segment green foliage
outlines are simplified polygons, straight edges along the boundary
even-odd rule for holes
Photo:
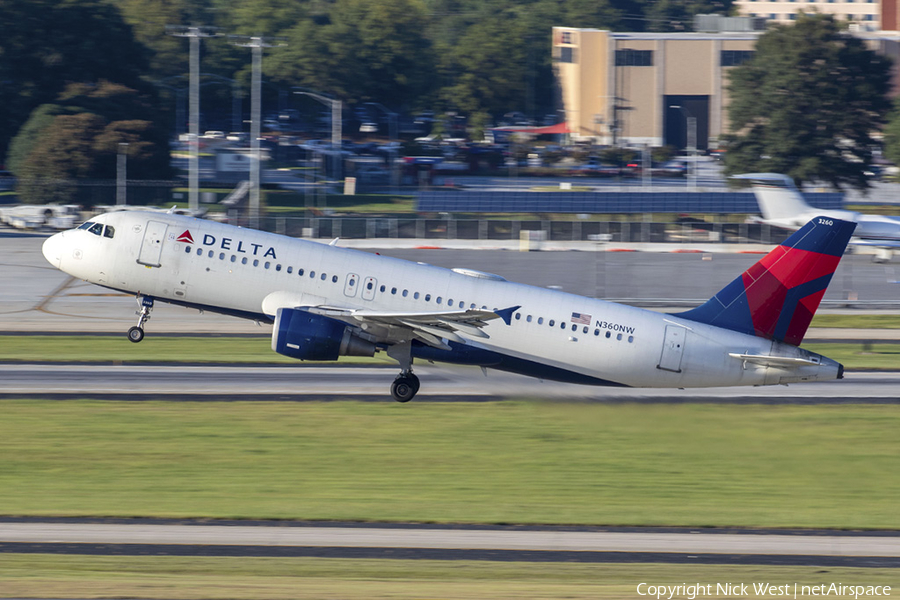
[[[20,197],[26,203],[75,202],[77,197],[76,179],[111,179],[116,177],[116,158],[120,143],[127,143],[129,177],[135,179],[164,179],[170,175],[166,132],[154,124],[155,110],[149,98],[125,86],[102,81],[98,85],[72,84],[60,95],[59,104],[45,105],[34,113],[12,144],[11,168],[20,180]]]
[[[758,39],[755,58],[730,72],[729,93],[732,99],[728,110],[733,134],[726,137],[725,171],[728,175],[744,172],[775,172],[788,174],[799,184],[805,181],[823,181],[835,187],[850,186],[864,190],[868,185],[864,174],[872,160],[873,140],[870,135],[881,128],[890,107],[888,96],[891,61],[867,49],[860,39],[844,34],[836,21],[829,15],[801,15],[795,25],[774,27]]]
[[[0,90],[0,156],[5,156],[11,139],[27,119],[32,110],[43,104],[53,101],[69,82],[108,80],[118,82],[136,89],[146,89],[141,77],[147,69],[148,55],[146,48],[135,41],[128,26],[116,8],[104,0],[0,0],[0,79],[3,83]]]
[[[883,154],[890,162],[896,165],[900,165],[900,101],[895,99],[894,107],[888,118],[888,122],[883,132]]]

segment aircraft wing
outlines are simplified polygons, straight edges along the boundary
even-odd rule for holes
[[[473,309],[453,311],[410,312],[379,311],[323,306],[304,307],[308,312],[340,320],[359,327],[365,331],[375,333],[376,337],[397,337],[397,329],[408,332],[413,337],[428,345],[443,349],[449,349],[442,339],[465,343],[465,340],[459,337],[459,333],[479,338],[490,337],[482,329],[491,320],[500,318],[508,325],[514,312],[521,307],[517,306],[495,311],[483,309]]]

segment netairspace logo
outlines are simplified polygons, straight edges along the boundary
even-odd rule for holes
[[[643,582],[637,585],[636,591],[639,596],[649,596],[661,600],[672,600],[676,598],[685,598],[691,600],[702,597],[770,596],[783,597],[820,597],[828,596],[860,598],[860,597],[891,596],[891,586],[853,585],[844,585],[840,583],[821,584],[817,585],[757,583],[748,584],[742,583],[691,584],[669,585],[656,585]]]

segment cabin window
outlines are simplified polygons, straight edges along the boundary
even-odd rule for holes
[[[230,260],[230,262],[235,263],[237,259],[236,255],[231,255]]]
[[[515,319],[517,320],[521,320],[521,314],[517,312],[515,315]]]
[[[586,325],[583,329],[583,333],[586,334],[588,333],[589,329]]]
[[[380,288],[380,292],[383,293],[385,292],[386,288],[386,286],[385,285],[381,285]]]
[[[599,329],[595,329],[594,331],[594,335],[598,337],[600,332]]]
[[[304,274],[304,270],[305,269],[301,268],[297,270],[298,276],[303,276]]]
[[[571,329],[574,333],[577,329],[577,326],[578,325],[574,324],[571,327]]]
[[[241,263],[242,265],[246,265],[248,262],[248,258],[246,257],[242,257]]]
[[[426,302],[429,302],[431,299],[431,294],[426,294],[424,299],[425,299]]]
[[[210,250],[209,252],[208,250],[208,258],[213,258],[214,256],[214,251]]]
[[[403,298],[408,296],[408,290],[404,289],[402,293]]]
[[[537,321],[538,325],[543,324],[543,317],[539,317]]]
[[[219,259],[222,260],[226,259],[225,258],[225,253],[220,253],[219,255]]]
[[[287,266],[286,271],[289,274],[293,273],[293,267],[291,266]]]
[[[633,343],[634,339],[634,337],[633,336],[629,336],[628,339],[628,343]]]
[[[372,281],[369,281],[366,286],[367,290],[372,290],[374,285]]]
[[[280,272],[282,268],[282,265],[280,264],[276,264],[275,268],[276,272]]]
[[[258,267],[259,265],[259,261],[258,259],[254,259],[253,264],[254,267]]]
[[[528,323],[532,322],[532,315],[527,315],[526,320]]]
[[[436,303],[438,304],[442,304],[442,297],[438,296],[436,299]]]
[[[552,327],[556,326],[555,325],[555,320],[551,319],[549,322],[549,326]]]
[[[419,299],[420,295],[419,292],[415,292],[413,297],[415,298],[413,299]]]
[[[315,278],[315,271],[310,271],[310,278],[313,279]]]
[[[100,236],[102,233],[103,229],[103,225],[100,223],[95,223],[87,230],[92,234]]]
[[[476,309],[476,307],[475,303],[471,303],[470,305],[470,309]]]
[[[397,291],[397,289],[396,287],[392,287],[391,292],[392,295],[396,295]]]
[[[623,335],[620,333],[616,336],[617,341],[621,341],[623,339]]]
[[[186,246],[185,248],[185,252],[188,253],[190,253],[192,250],[191,246]]]
[[[107,225],[104,230],[103,235],[105,237],[110,239],[114,238],[115,233],[115,229],[111,226]]]
[[[269,269],[271,264],[269,261],[267,261],[264,263],[264,267],[265,269]]]
[[[324,281],[326,280],[327,276],[325,273],[322,273],[320,277],[321,280]]]
[[[198,248],[197,251],[197,255],[200,256],[203,254],[202,248]]]
[[[338,281],[338,277],[335,275],[333,275],[332,278],[332,282],[335,283]]]
[[[605,335],[605,336],[608,340],[611,336],[611,332],[609,331],[607,331]]]

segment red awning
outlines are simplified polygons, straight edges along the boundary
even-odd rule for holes
[[[492,130],[497,131],[516,132],[525,133],[531,135],[554,134],[566,134],[571,133],[565,121],[554,125],[541,127],[518,126],[512,127],[501,127],[493,128]]]

